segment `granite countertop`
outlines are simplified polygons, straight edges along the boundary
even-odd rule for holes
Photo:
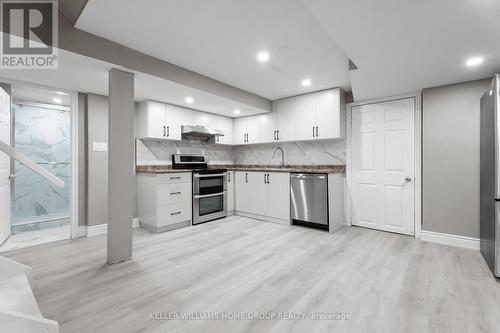
[[[345,165],[287,165],[283,168],[278,167],[277,165],[257,165],[221,164],[211,164],[208,168],[223,168],[232,171],[244,171],[267,172],[293,172],[316,173],[345,173]],[[136,166],[136,173],[151,173],[156,174],[167,173],[190,172],[193,170],[187,169],[173,169],[171,165],[143,165],[139,166]]]

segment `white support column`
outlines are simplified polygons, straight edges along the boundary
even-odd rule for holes
[[[109,73],[109,148],[108,177],[108,207],[107,260],[108,264],[113,264],[132,258],[132,228],[133,210],[134,144],[134,74],[115,69],[111,69]]]

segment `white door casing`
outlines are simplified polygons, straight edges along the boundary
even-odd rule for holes
[[[0,245],[10,236],[11,218],[11,200],[10,171],[10,157],[6,154],[0,151]],[[0,140],[9,145],[10,145],[10,114],[11,110],[10,101],[10,96],[0,87]]]
[[[415,97],[360,105],[352,107],[351,156],[352,163],[351,170],[352,224],[375,229],[411,235],[415,235],[415,142],[414,121],[416,105]]]

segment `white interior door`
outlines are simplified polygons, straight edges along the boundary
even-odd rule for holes
[[[375,229],[405,234],[414,235],[414,198],[415,192],[414,183],[414,132],[415,98],[409,98],[352,107],[352,174],[351,181],[352,203],[352,224]]]
[[[10,235],[11,219],[10,217],[11,204],[10,194],[11,196],[10,183],[10,157],[4,153],[0,151],[0,246]],[[10,145],[10,96],[0,87],[0,140]]]

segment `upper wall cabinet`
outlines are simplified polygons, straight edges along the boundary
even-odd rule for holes
[[[345,110],[344,93],[339,89],[333,89],[296,97],[296,122],[295,126],[296,132],[296,140],[310,140],[343,138],[345,135]]]
[[[338,88],[275,101],[272,112],[266,114],[235,119],[234,133],[235,137],[235,144],[244,144],[310,140],[333,139],[343,138],[345,134],[345,109],[344,92]]]
[[[224,136],[216,138],[216,143],[221,144],[233,144],[233,120],[230,118],[194,110],[154,101],[144,101],[139,103],[139,111],[137,121],[137,132],[139,138],[181,140],[181,129],[182,125],[199,125],[214,129],[220,130],[224,132]]]

